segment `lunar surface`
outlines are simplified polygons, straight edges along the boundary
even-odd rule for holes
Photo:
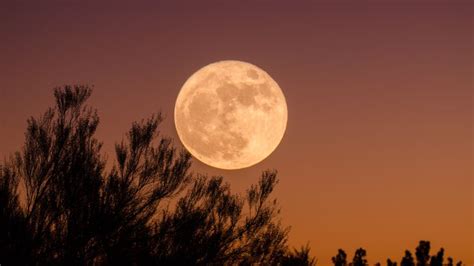
[[[251,166],[263,160],[273,152],[280,142],[284,134],[287,123],[287,106],[284,95],[278,84],[263,70],[254,65],[239,61],[220,61],[206,66],[194,73],[183,85],[176,101],[174,117],[178,135],[183,144],[192,155],[204,163],[217,168],[226,169],[238,169]]]

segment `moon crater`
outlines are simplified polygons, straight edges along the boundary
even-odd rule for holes
[[[221,61],[203,67],[191,76],[184,84],[178,96],[175,107],[175,123],[179,138],[192,155],[201,161],[214,167],[225,169],[237,169],[251,166],[261,161],[273,152],[283,137],[287,121],[287,107],[285,98],[279,86],[266,72],[252,64],[239,61]]]

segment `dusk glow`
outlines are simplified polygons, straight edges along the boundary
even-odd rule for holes
[[[278,200],[282,225],[291,226],[287,244],[295,248],[308,243],[318,265],[330,265],[339,248],[345,249],[351,261],[356,248],[367,248],[369,264],[385,263],[388,258],[400,260],[406,249],[414,250],[420,240],[430,240],[433,253],[443,246],[448,255],[468,265],[474,265],[473,192],[473,53],[473,1],[394,1],[172,1],[122,4],[116,1],[85,4],[79,1],[15,1],[2,4],[0,11],[0,159],[7,159],[24,146],[28,118],[41,116],[54,103],[53,88],[67,84],[83,84],[94,85],[88,104],[97,109],[100,120],[97,135],[108,158],[107,168],[112,168],[116,145],[124,139],[133,122],[148,118],[161,111],[164,117],[159,129],[162,135],[169,136],[176,147],[184,148],[175,127],[175,103],[182,86],[193,73],[209,63],[232,59],[254,64],[268,73],[278,84],[286,98],[285,129],[282,116],[274,119],[280,123],[260,137],[274,138],[271,146],[263,148],[264,155],[252,160],[258,163],[247,168],[222,170],[193,159],[190,172],[223,176],[235,193],[242,193],[259,179],[263,170],[274,169],[278,171],[279,182],[272,196]],[[252,132],[250,126],[238,128],[242,134]]]

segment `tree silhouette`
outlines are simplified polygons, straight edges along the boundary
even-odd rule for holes
[[[415,264],[414,259],[410,251],[408,250],[405,251],[405,255],[402,259],[400,265],[403,266],[414,266]]]
[[[448,264],[443,264],[444,259],[444,249],[442,248],[434,255],[430,257],[429,251],[430,243],[429,241],[420,241],[416,249],[418,257],[418,263],[423,263],[423,261],[431,266],[439,266],[446,265],[450,266],[454,265],[452,257],[447,257]],[[365,250],[361,248],[356,250],[353,260],[349,265],[369,265],[365,258],[367,254]],[[347,266],[346,258],[346,254],[343,249],[339,249],[336,256],[332,257],[332,261],[335,266]],[[406,250],[403,258],[401,259],[400,264],[402,266],[415,266],[415,261],[410,251]],[[397,262],[387,258],[387,266],[396,266]],[[461,266],[464,264],[460,260],[455,266]],[[380,263],[376,263],[375,265],[380,265]]]
[[[213,264],[276,264],[284,261],[288,265],[313,265],[315,260],[309,256],[309,248],[289,253],[287,246],[288,228],[282,227],[278,219],[279,209],[276,201],[270,197],[277,182],[276,171],[265,171],[257,184],[250,187],[244,196],[231,193],[229,185],[224,182],[222,177],[210,177],[189,174],[190,156],[186,151],[177,151],[172,145],[171,140],[160,135],[158,129],[162,119],[160,115],[133,124],[125,140],[115,146],[116,160],[111,170],[106,169],[107,162],[101,151],[102,144],[94,137],[99,123],[99,118],[95,110],[85,104],[92,91],[89,86],[66,86],[55,89],[56,106],[47,110],[42,117],[29,119],[23,149],[0,167],[0,263],[23,265],[63,264],[68,265],[149,264],[180,265]]]
[[[305,266],[303,265],[311,266],[316,265],[316,259],[310,256],[310,249],[308,245],[302,247],[298,250],[299,249],[295,249],[291,252],[287,253],[283,258],[281,262],[281,265],[286,266]]]
[[[367,260],[365,258],[367,254],[366,250],[362,249],[364,248],[360,248],[356,250],[352,263],[348,264],[351,266],[364,266],[368,265],[367,262]]]
[[[332,262],[333,262],[335,266],[346,266],[347,264],[347,256],[344,250],[340,249],[339,248],[338,253],[335,257],[332,257]]]
[[[253,265],[316,265],[316,259],[310,256],[309,245],[298,249],[289,249],[287,243],[289,229],[280,224],[278,202],[270,196],[278,182],[277,171],[264,171],[257,184],[251,186],[244,195],[234,194],[222,176],[208,176],[190,173],[191,157],[185,150],[176,151],[170,139],[160,135],[159,126],[162,119],[160,114],[133,124],[123,141],[115,145],[115,161],[108,163],[101,150],[102,143],[94,137],[99,124],[98,112],[85,104],[93,91],[87,86],[65,86],[54,90],[55,105],[38,118],[29,118],[23,148],[0,165],[0,264],[5,265]],[[416,251],[416,265],[443,265],[444,249],[430,257],[430,241],[420,241]],[[349,266],[368,266],[365,249],[359,248]],[[347,254],[340,248],[332,261],[337,266],[347,266]],[[414,266],[415,262],[411,252],[407,250],[399,265]],[[448,265],[453,265],[453,259],[448,257]],[[398,265],[389,259],[387,265]]]
[[[453,263],[453,259],[450,257],[448,257],[447,261],[448,259],[448,262],[447,266],[453,266],[454,264]]]
[[[392,261],[391,259],[387,259],[387,266],[397,266],[397,262]]]
[[[429,251],[430,253],[430,242],[428,241],[420,241],[418,246],[416,249],[416,257],[417,261],[416,265],[419,266],[424,266],[428,265],[428,262],[430,258]]]
[[[442,266],[443,264],[444,249],[442,248],[441,248],[436,255],[431,257],[430,264],[430,266]]]
[[[271,221],[276,213],[275,202],[266,202],[277,180],[275,172],[264,172],[262,178],[257,186],[253,186],[248,190],[246,199],[230,194],[230,187],[223,183],[222,177],[207,178],[202,176],[197,179],[185,197],[181,198],[174,213],[165,212],[155,230],[157,240],[155,244],[158,262],[164,264],[182,265],[195,263],[204,264],[215,263],[274,264],[284,255],[287,229],[281,229],[280,224]],[[243,212],[244,208],[248,210],[248,215],[244,217]]]
[[[0,248],[0,253],[1,263],[5,263],[7,265],[22,264],[26,264],[29,262],[25,247],[25,244],[31,243],[26,225],[26,221],[23,215],[22,210],[19,204],[19,200],[17,194],[18,181],[14,173],[9,165],[5,166],[0,166]]]

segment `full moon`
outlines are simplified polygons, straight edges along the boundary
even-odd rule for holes
[[[217,168],[226,169],[237,169],[249,167],[262,161],[274,151],[283,137],[286,128],[288,115],[286,100],[282,91],[277,83],[262,69],[252,64],[240,61],[227,60],[210,64],[198,70],[185,82],[180,91],[176,101],[174,117],[178,136],[187,150],[195,157],[204,163]]]

